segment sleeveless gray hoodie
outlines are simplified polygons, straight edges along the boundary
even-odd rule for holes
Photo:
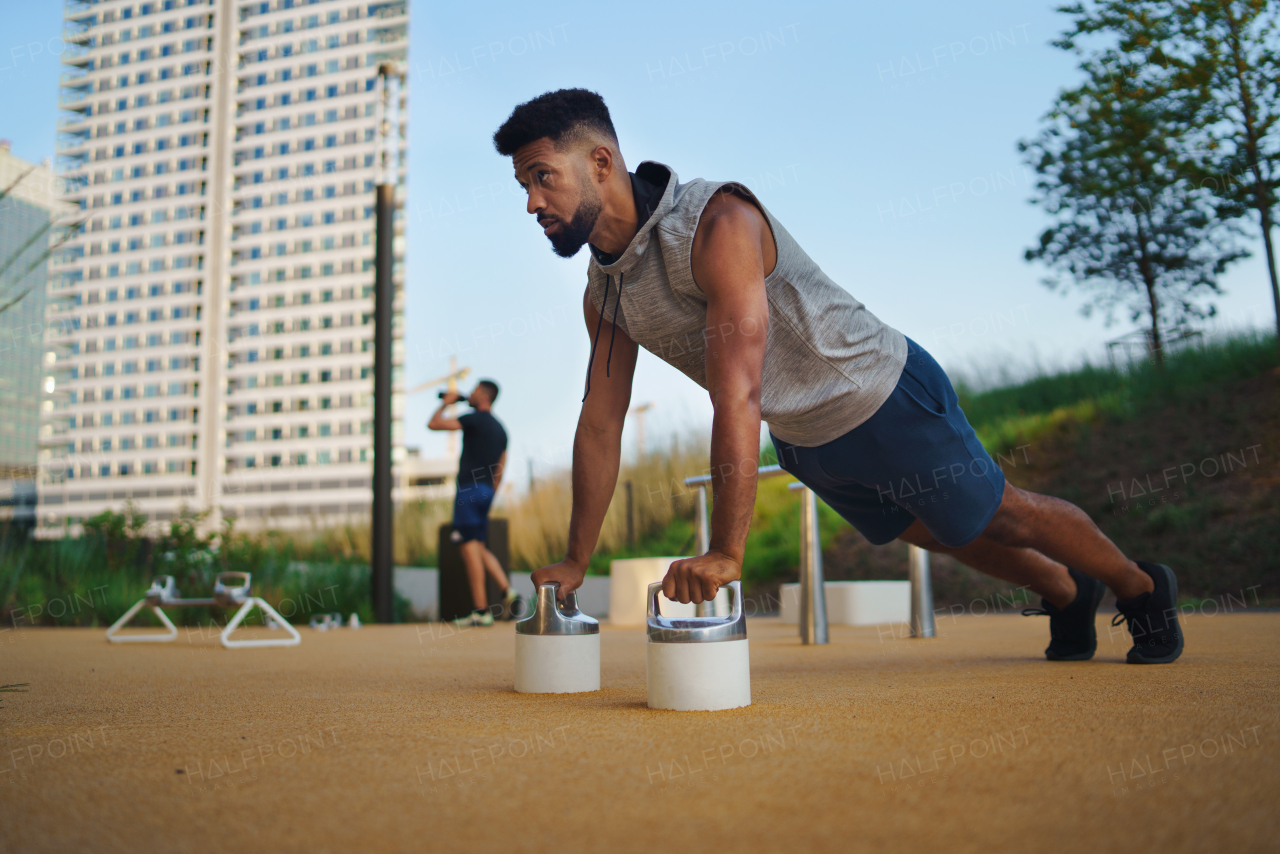
[[[621,255],[606,265],[594,249],[587,273],[590,296],[595,309],[639,344],[706,388],[705,358],[706,297],[694,280],[691,267],[692,242],[705,205],[716,192],[727,186],[759,207],[772,230],[777,251],[777,265],[765,281],[770,316],[761,389],[761,415],[775,436],[796,446],[815,447],[838,438],[870,418],[895,388],[908,352],[904,336],[875,317],[857,299],[830,280],[746,187],[735,182],[710,182],[698,179],[680,185],[673,169],[647,160],[636,169],[636,176],[664,189],[660,202]]]

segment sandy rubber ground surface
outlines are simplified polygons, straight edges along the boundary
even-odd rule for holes
[[[0,683],[31,682],[30,694],[0,694],[0,851],[659,851],[670,848],[734,851],[1280,851],[1280,613],[1240,613],[1186,619],[1186,653],[1173,666],[1124,666],[1128,638],[1099,619],[1100,653],[1091,663],[1046,663],[1047,619],[1000,615],[941,620],[936,641],[910,640],[881,629],[833,627],[830,646],[800,647],[793,628],[765,618],[750,622],[754,706],[727,713],[674,713],[646,709],[642,630],[603,629],[602,691],[591,695],[531,696],[512,692],[513,626],[457,631],[432,624],[304,633],[301,647],[224,651],[212,633],[185,630],[174,644],[109,645],[100,630],[21,629],[0,633]]]

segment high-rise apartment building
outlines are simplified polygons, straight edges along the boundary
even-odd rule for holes
[[[47,332],[47,434],[42,452],[38,532],[52,537],[107,508],[119,509],[127,499],[152,521],[165,522],[182,505],[211,511],[211,522],[233,515],[239,527],[309,525],[369,513],[372,460],[374,181],[378,173],[379,65],[407,57],[407,1],[281,0],[70,0],[67,11],[59,156],[70,202],[80,207],[85,227],[51,267]],[[399,154],[398,195],[403,204],[407,89],[401,87],[392,144]],[[396,237],[396,387],[400,386],[403,238]],[[394,431],[397,460],[403,452],[397,400]]]

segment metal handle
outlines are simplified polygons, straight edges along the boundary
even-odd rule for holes
[[[246,572],[229,571],[220,573],[216,578],[214,586],[214,598],[219,605],[226,607],[242,604],[251,598],[251,574]],[[231,584],[237,580],[242,580],[242,584]]]
[[[742,617],[743,609],[740,581],[732,581],[726,584],[721,585],[720,589],[726,589],[730,591],[732,601],[730,614],[728,618],[731,621],[736,621]],[[646,612],[646,619],[657,616],[662,616],[659,603],[659,597],[662,593],[663,582],[655,582],[648,585],[648,598]],[[697,614],[700,618],[714,615]],[[714,602],[714,598],[705,602]],[[720,616],[720,620],[726,619]]]
[[[537,592],[537,608],[541,610],[555,611],[569,615],[578,613],[576,590],[567,592],[562,602],[558,596],[560,582],[553,581],[541,584]]]
[[[552,581],[539,584],[533,612],[528,618],[517,623],[515,631],[519,634],[550,635],[594,634],[599,632],[599,624],[595,619],[584,614],[578,609],[576,591],[566,593],[563,602],[558,601],[559,582]]]
[[[535,608],[535,613],[538,611],[546,611],[548,612],[558,610],[557,594],[560,586],[559,582],[548,582],[540,585],[537,594],[537,600]]]
[[[734,580],[723,586],[729,589],[733,602],[732,611],[730,617],[714,617],[670,618],[662,615],[658,599],[662,589],[662,582],[656,582],[648,586],[646,608],[647,633],[650,642],[669,643],[694,643],[728,641],[747,638],[740,581]]]
[[[648,585],[648,598],[646,612],[646,619],[661,615],[658,599],[662,592],[663,582],[655,582]]]
[[[179,594],[176,588],[175,579],[171,576],[165,575],[153,578],[151,586],[144,594],[144,599],[149,606],[154,607],[179,599]]]

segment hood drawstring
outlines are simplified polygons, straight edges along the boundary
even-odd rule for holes
[[[609,377],[609,372],[611,360],[611,354],[617,327],[616,321],[619,307],[624,278],[625,273],[620,273],[618,291],[615,300],[615,308],[612,320],[611,337],[606,363],[606,377]]]
[[[589,394],[591,385],[591,374],[605,312],[611,287],[611,276],[606,275],[606,285],[596,331],[593,338],[586,379],[586,387],[582,401],[583,403]],[[616,332],[616,321],[620,300],[624,274],[620,274],[618,293],[615,302],[610,341],[606,364],[606,376],[609,376],[612,349]]]

